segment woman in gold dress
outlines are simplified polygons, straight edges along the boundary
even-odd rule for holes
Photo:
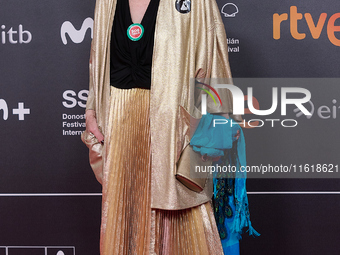
[[[194,92],[190,86],[190,80],[194,78],[230,78],[225,30],[215,0],[104,0],[97,0],[96,5],[90,63],[90,84],[86,112],[86,135],[95,138],[90,148],[90,161],[98,181],[102,184],[102,216],[100,246],[100,255],[140,255],[145,254],[170,255],[193,254],[191,255],[223,254],[222,248],[211,205],[212,191],[210,184],[201,192],[194,192],[186,187],[175,178],[176,165],[184,149],[189,143],[190,124],[188,119],[199,116],[192,100]],[[225,90],[219,90],[223,106],[208,101],[208,112],[228,116],[232,111],[231,95]]]

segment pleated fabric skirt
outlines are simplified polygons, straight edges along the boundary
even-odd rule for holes
[[[214,218],[211,203],[209,202],[190,209],[169,211],[170,210],[151,209],[151,180],[149,106],[150,90],[138,88],[130,89],[119,89],[111,86],[111,99],[108,131],[111,132],[110,145],[107,152],[108,171],[104,172],[103,193],[101,234],[100,241],[100,255],[146,255],[150,254],[165,255],[194,255],[223,254],[222,248]]]

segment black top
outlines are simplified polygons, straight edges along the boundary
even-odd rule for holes
[[[118,0],[117,3],[113,24],[111,38],[111,50],[110,73],[110,84],[115,87],[123,89],[129,89],[138,87],[143,88],[150,89],[151,83],[151,72],[155,27],[157,12],[159,4],[159,0],[151,0],[141,22],[144,28],[144,33],[141,39],[137,41],[130,40],[127,35],[127,30],[130,25],[133,24],[130,13],[129,0]]]

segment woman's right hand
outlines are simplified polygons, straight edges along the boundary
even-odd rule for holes
[[[100,130],[99,130],[96,118],[96,115],[94,110],[87,110],[86,113],[86,129],[87,131],[92,133],[98,140],[99,141],[103,144],[104,142],[104,137]]]

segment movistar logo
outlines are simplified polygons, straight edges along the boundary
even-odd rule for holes
[[[78,44],[79,43],[83,42],[86,33],[89,28],[91,31],[91,38],[93,38],[93,19],[89,17],[84,20],[80,30],[77,30],[70,21],[66,21],[62,24],[60,34],[61,32],[61,38],[64,45],[65,45],[69,42],[67,42],[66,34],[68,34],[70,38],[73,42]]]

